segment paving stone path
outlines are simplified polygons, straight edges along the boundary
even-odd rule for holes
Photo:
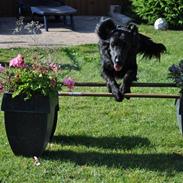
[[[53,23],[51,24],[48,32],[44,31],[44,27],[42,30],[42,33],[38,35],[13,35],[12,33],[15,27],[15,18],[0,18],[0,48],[7,48],[24,47],[41,46],[56,47],[74,45],[97,43],[98,39],[95,33],[95,28],[100,19],[100,17],[81,16],[76,16],[75,19],[75,29],[73,32],[71,29],[64,27],[62,23]]]

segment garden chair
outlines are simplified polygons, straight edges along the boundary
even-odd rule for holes
[[[74,24],[73,15],[78,11],[70,6],[65,5],[64,1],[60,0],[61,1],[57,0],[19,0],[19,14],[20,16],[35,15],[42,16],[44,20],[44,26],[46,31],[48,31],[48,17],[51,16],[55,16],[58,20],[58,17],[63,16],[64,18],[64,24],[66,24],[66,16],[70,16],[70,24],[72,29],[74,29]]]

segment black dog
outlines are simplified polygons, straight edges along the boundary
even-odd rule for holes
[[[100,39],[99,44],[102,63],[102,75],[106,82],[109,90],[114,96],[117,101],[122,101],[124,97],[124,93],[130,93],[130,87],[132,82],[137,80],[136,76],[137,74],[137,66],[136,57],[138,53],[142,53],[144,57],[152,58],[153,56],[160,59],[160,54],[167,50],[163,44],[155,43],[148,37],[138,33],[138,28],[133,24],[129,25],[128,27],[118,26],[110,19],[104,19],[98,24],[96,28],[96,32]],[[119,86],[116,81],[117,78],[123,78],[123,83]]]

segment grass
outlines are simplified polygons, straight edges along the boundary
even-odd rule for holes
[[[88,98],[62,97],[60,100],[60,109],[57,129],[53,141],[47,148],[40,160],[41,166],[35,166],[32,158],[18,157],[14,156],[9,146],[5,132],[2,111],[0,115],[1,120],[0,127],[0,183],[24,183],[22,182],[37,183],[43,182],[50,183],[68,183],[72,182],[83,183],[100,183],[98,182],[110,183],[182,183],[183,177],[183,140],[176,125],[176,115],[174,101],[171,99],[135,99],[125,100],[121,103],[115,102],[113,98]],[[99,55],[97,45],[87,45],[58,49],[42,49],[36,50],[41,57],[45,57],[50,54],[54,60],[62,65],[63,71],[63,76],[71,76],[77,81],[103,81],[100,76],[100,68]],[[140,82],[170,82],[167,78],[168,68],[171,64],[176,63],[182,58],[183,38],[183,31],[154,31],[152,27],[142,25],[139,30],[159,42],[163,42],[167,47],[167,53],[163,55],[160,62],[153,60],[144,60],[139,56],[138,60],[139,66],[138,78]],[[0,61],[5,62],[20,52],[24,54],[25,57],[28,61],[35,49],[19,49],[0,49]],[[134,88],[133,92],[149,92],[178,93],[178,89],[145,89]],[[107,88],[75,88],[75,91],[94,91],[105,92]]]

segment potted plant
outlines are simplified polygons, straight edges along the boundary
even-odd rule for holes
[[[173,81],[176,85],[176,86],[180,88],[180,98],[176,100],[177,120],[177,124],[179,128],[181,134],[183,135],[183,60],[181,60],[178,65],[174,64],[170,67],[169,66],[169,70],[168,77],[173,80]]]
[[[54,133],[56,127],[58,107],[58,83],[57,85],[58,66],[52,63],[42,62],[35,57],[32,64],[25,64],[23,56],[19,54],[18,56],[10,61],[9,66],[4,67],[0,64],[0,91],[4,93],[3,96],[1,109],[4,111],[5,126],[6,132],[10,146],[15,155],[32,156],[40,156],[46,147],[47,144],[52,137]]]

